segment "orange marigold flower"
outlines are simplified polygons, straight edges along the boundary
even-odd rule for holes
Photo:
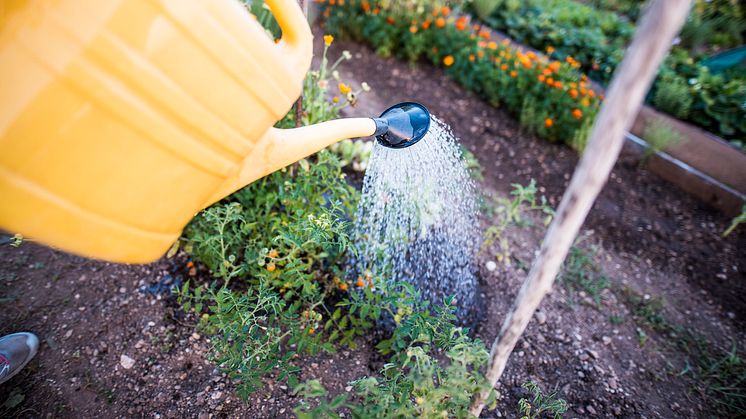
[[[561,89],[563,86],[561,82],[559,81],[555,81],[553,84],[553,86],[557,89]]]
[[[549,76],[553,73],[552,72],[549,68],[545,68],[542,72],[542,74],[546,76]]]
[[[516,78],[517,76],[517,71],[513,70],[510,72],[510,76],[513,78]]]
[[[339,289],[342,291],[347,291],[348,289],[348,284],[344,282],[343,282],[339,285]]]
[[[551,71],[556,72],[559,70],[560,66],[560,62],[558,61],[552,61],[554,62],[550,63],[548,67]]]
[[[315,329],[313,328],[309,328],[308,332],[309,334],[313,334],[315,333]]]
[[[378,15],[380,12],[380,8],[376,7],[373,11],[373,13],[374,15]]]
[[[491,42],[488,42],[487,46],[489,49],[496,50],[497,48],[497,43],[493,41],[489,41]]]
[[[435,23],[436,27],[441,28],[442,28],[445,26],[446,22],[444,18],[440,17],[436,19]]]
[[[588,97],[584,97],[581,101],[581,105],[585,107],[588,107],[590,105],[590,101]]]
[[[439,10],[438,9],[434,9],[431,13],[433,17],[434,17],[438,16],[439,12]]]
[[[395,20],[393,16],[388,16],[386,20],[387,20],[387,23],[392,24],[396,23],[395,22]]]
[[[324,35],[323,39],[326,46],[330,46],[332,43],[334,39],[335,38],[331,35]]]
[[[544,122],[545,127],[550,128],[553,126],[553,120],[550,118],[546,118]]]
[[[364,12],[367,13],[370,11],[370,5],[368,1],[369,0],[363,0],[361,4],[361,7]]]
[[[546,52],[549,54],[553,54],[551,53],[555,52],[555,48],[551,46],[547,46],[546,48]]]
[[[484,51],[480,50],[477,53],[479,59],[483,58],[485,54]]]
[[[443,64],[448,67],[449,66],[451,66],[454,62],[454,57],[450,55],[448,55],[443,58]]]
[[[476,61],[475,60],[475,55],[473,54],[469,54],[469,57],[468,58],[470,62]]]
[[[445,16],[449,15],[450,13],[450,8],[447,6],[443,6],[441,9],[441,13]]]
[[[537,55],[532,51],[530,51],[526,53],[526,55],[529,59],[533,59],[532,60],[537,58]]]
[[[273,249],[269,251],[268,256],[271,258],[277,258],[279,256],[279,252],[277,250]]]
[[[578,93],[577,89],[574,89],[574,88],[569,91],[569,94],[573,99],[578,97]]]
[[[506,64],[502,64],[500,67],[501,71],[502,69],[503,71],[508,69],[508,65]]]
[[[463,16],[456,20],[455,26],[458,31],[462,31],[465,30],[467,23],[466,18],[467,17]]]
[[[186,265],[186,267],[190,269],[194,267],[194,263],[193,261],[189,261]]]
[[[339,89],[342,94],[347,94],[351,92],[352,91],[350,87],[344,83],[339,83],[338,86]]]
[[[358,278],[355,285],[358,287],[362,287],[366,284],[365,283],[362,277],[358,277]]]
[[[490,32],[486,30],[480,30],[478,36],[484,39],[489,39],[490,37]]]
[[[593,97],[595,96],[595,91],[591,89],[589,89],[588,92],[588,96]]]
[[[329,5],[335,6],[334,5],[336,4],[336,0],[329,0]]]
[[[581,110],[576,108],[572,111],[572,115],[575,119],[579,119],[582,118],[583,114]]]
[[[414,34],[415,33],[419,30],[418,29],[416,25],[411,25],[409,29],[410,33]]]
[[[537,77],[538,81],[543,82],[545,81],[546,77],[542,74]]]
[[[272,272],[276,270],[276,266],[274,262],[269,262],[266,267],[266,270],[270,272]]]
[[[425,30],[429,29],[429,28],[431,25],[431,21],[432,20],[428,19],[424,21],[422,25],[422,28]]]
[[[549,76],[546,80],[546,83],[551,86],[552,85],[554,84],[554,79],[550,77]]]
[[[532,67],[532,64],[529,58],[525,56],[522,56],[518,58],[522,66],[527,69]]]

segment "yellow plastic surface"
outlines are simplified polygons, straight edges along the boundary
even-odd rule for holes
[[[283,132],[270,127],[286,114],[301,91],[302,81],[312,58],[312,34],[295,0],[267,0],[284,34],[278,45],[236,0],[2,0],[0,6],[0,227],[73,253],[117,262],[142,263],[158,259],[179,236],[183,227],[202,208],[257,179],[345,137],[371,135],[376,127],[370,118],[338,121]]]

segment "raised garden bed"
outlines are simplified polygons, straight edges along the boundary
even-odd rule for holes
[[[410,60],[425,59],[445,68],[452,78],[481,96],[494,105],[504,107],[516,116],[526,129],[550,140],[561,140],[576,148],[582,148],[589,126],[585,122],[590,121],[599,107],[597,98],[603,97],[603,87],[588,81],[574,69],[582,68],[584,64],[566,56],[564,61],[548,61],[539,51],[517,44],[501,33],[478,26],[473,27],[468,18],[450,15],[450,11],[440,10],[418,15],[404,7],[382,10],[371,9],[361,5],[349,3],[341,6],[322,5],[330,29],[368,43],[384,55],[395,53]],[[684,163],[673,166],[652,165],[652,170],[658,171],[669,180],[708,203],[732,216],[740,212],[746,191],[746,155],[711,134],[645,107],[631,131],[652,144],[651,126],[663,126],[661,136],[678,139],[678,145],[670,149],[670,156]],[[685,166],[692,166],[696,171],[680,170]],[[551,51],[559,59],[564,55]],[[549,71],[554,66],[559,71]]]

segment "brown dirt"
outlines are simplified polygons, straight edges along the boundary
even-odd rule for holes
[[[619,291],[624,288],[665,300],[664,313],[677,324],[698,331],[724,348],[733,342],[744,342],[746,305],[743,301],[746,235],[743,228],[724,240],[719,235],[730,221],[638,167],[637,156],[628,153],[621,158],[583,228],[600,250],[597,259],[612,284],[597,307],[584,295],[571,296],[557,285],[519,342],[498,388],[501,396],[497,411],[483,413],[483,417],[514,416],[517,400],[523,395],[520,384],[532,377],[546,389],[557,389],[570,405],[569,417],[703,417],[710,401],[695,391],[691,379],[676,376],[686,357],[669,346],[667,337],[652,333],[644,346],[639,345],[636,327]],[[283,384],[266,379],[266,388],[244,403],[233,395],[233,384],[205,360],[210,339],[196,334],[196,320],[177,309],[172,297],[141,292],[140,288],[180,274],[185,259],[163,260],[147,266],[126,266],[86,260],[26,242],[18,249],[0,245],[3,311],[0,315],[0,334],[27,329],[38,334],[42,342],[38,356],[17,376],[0,387],[0,403],[16,392],[24,395],[24,401],[14,409],[0,408],[0,415],[8,417],[211,417],[288,417],[298,401]],[[345,111],[351,115],[374,115],[393,103],[406,100],[419,100],[450,125],[463,144],[477,156],[485,171],[484,192],[506,196],[512,183],[526,184],[532,177],[555,206],[578,159],[575,153],[562,145],[554,145],[521,132],[516,122],[501,110],[492,108],[450,81],[437,69],[378,57],[368,49],[355,44],[335,43],[334,51],[351,50],[356,58],[339,68],[344,80],[367,81],[375,90],[363,96],[359,107]],[[491,343],[519,287],[544,231],[539,227],[509,229],[512,264],[488,272],[484,263],[494,259],[491,248],[480,254],[480,271],[488,304],[486,318],[476,330],[478,336]],[[362,342],[358,350],[297,360],[304,369],[303,378],[320,378],[333,395],[345,391],[347,381],[375,373],[377,360],[369,342]],[[120,361],[123,354],[135,360],[134,367],[125,370]],[[625,318],[621,324],[611,324],[610,314]]]

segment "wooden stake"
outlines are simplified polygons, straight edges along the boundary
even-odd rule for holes
[[[493,387],[500,378],[510,354],[544,296],[550,290],[562,263],[593,203],[605,183],[621,149],[624,133],[630,128],[659,67],[671,46],[674,37],[679,31],[689,11],[691,0],[653,0],[641,20],[633,40],[616,72],[592,130],[589,142],[558,208],[556,216],[549,228],[537,257],[491,349],[491,362],[486,375]],[[480,416],[488,392],[475,395],[470,411],[476,417]]]

